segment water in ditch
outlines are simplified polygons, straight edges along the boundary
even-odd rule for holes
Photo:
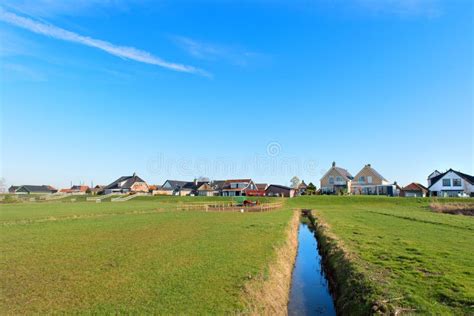
[[[299,243],[295,266],[293,271],[288,310],[289,315],[336,315],[333,300],[329,290],[329,285],[323,270],[314,232],[306,223],[302,222],[299,228],[298,239]]]

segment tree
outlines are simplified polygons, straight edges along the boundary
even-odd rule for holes
[[[315,185],[311,182],[310,182],[307,187],[306,192],[307,195],[313,195],[315,194],[317,189]]]
[[[289,181],[291,182],[291,186],[293,189],[297,189],[301,182],[299,178],[296,176],[295,176]]]

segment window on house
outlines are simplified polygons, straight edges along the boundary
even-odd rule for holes
[[[444,187],[445,186],[451,186],[451,179],[443,179],[442,183]]]
[[[365,177],[364,176],[360,176],[359,179],[359,183],[365,183]]]
[[[344,182],[343,181],[342,177],[338,176],[336,177],[336,181],[340,183],[340,182]]]
[[[330,176],[329,179],[329,184],[334,184],[334,177]]]
[[[461,181],[461,179],[453,179],[453,186],[457,186],[458,187],[462,186]]]
[[[367,179],[367,181],[370,185],[372,182],[372,176],[368,176]]]

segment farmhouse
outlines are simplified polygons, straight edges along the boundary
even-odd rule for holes
[[[266,190],[266,196],[273,197],[289,197],[291,198],[295,196],[295,189],[281,185],[272,184],[271,183]]]
[[[352,183],[353,177],[345,168],[337,167],[335,162],[333,162],[332,166],[320,180],[321,188],[321,193],[326,194],[336,194],[342,191],[350,192]]]
[[[233,179],[231,180],[226,180],[222,189],[222,196],[247,196],[246,191],[249,191],[247,190],[253,191],[257,190],[257,187],[254,182],[250,179]]]
[[[469,196],[474,197],[474,177],[470,175],[450,169],[445,172],[428,178],[429,187],[428,188],[430,196],[446,197]]]
[[[418,183],[413,182],[406,186],[402,188],[400,192],[400,196],[405,197],[426,197],[428,194],[428,189],[424,186]]]
[[[128,193],[145,192],[149,191],[147,183],[142,179],[134,173],[132,176],[123,176],[119,178],[104,188],[104,194],[119,194]]]
[[[23,185],[18,187],[15,191],[15,194],[52,194],[57,192],[57,190],[51,186],[47,185]]]

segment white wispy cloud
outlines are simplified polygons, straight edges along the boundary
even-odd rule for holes
[[[263,55],[259,53],[249,51],[238,46],[225,45],[206,42],[183,36],[172,36],[172,40],[180,47],[193,57],[205,60],[225,60],[235,65],[244,66],[252,59],[263,57]]]
[[[176,71],[210,76],[207,72],[195,67],[183,64],[166,61],[148,52],[131,47],[123,46],[119,46],[103,40],[96,39],[69,31],[53,25],[27,18],[5,10],[0,7],[0,21],[28,30],[35,33],[62,40],[72,42],[99,49],[108,53],[122,58],[144,63],[158,66]]]

